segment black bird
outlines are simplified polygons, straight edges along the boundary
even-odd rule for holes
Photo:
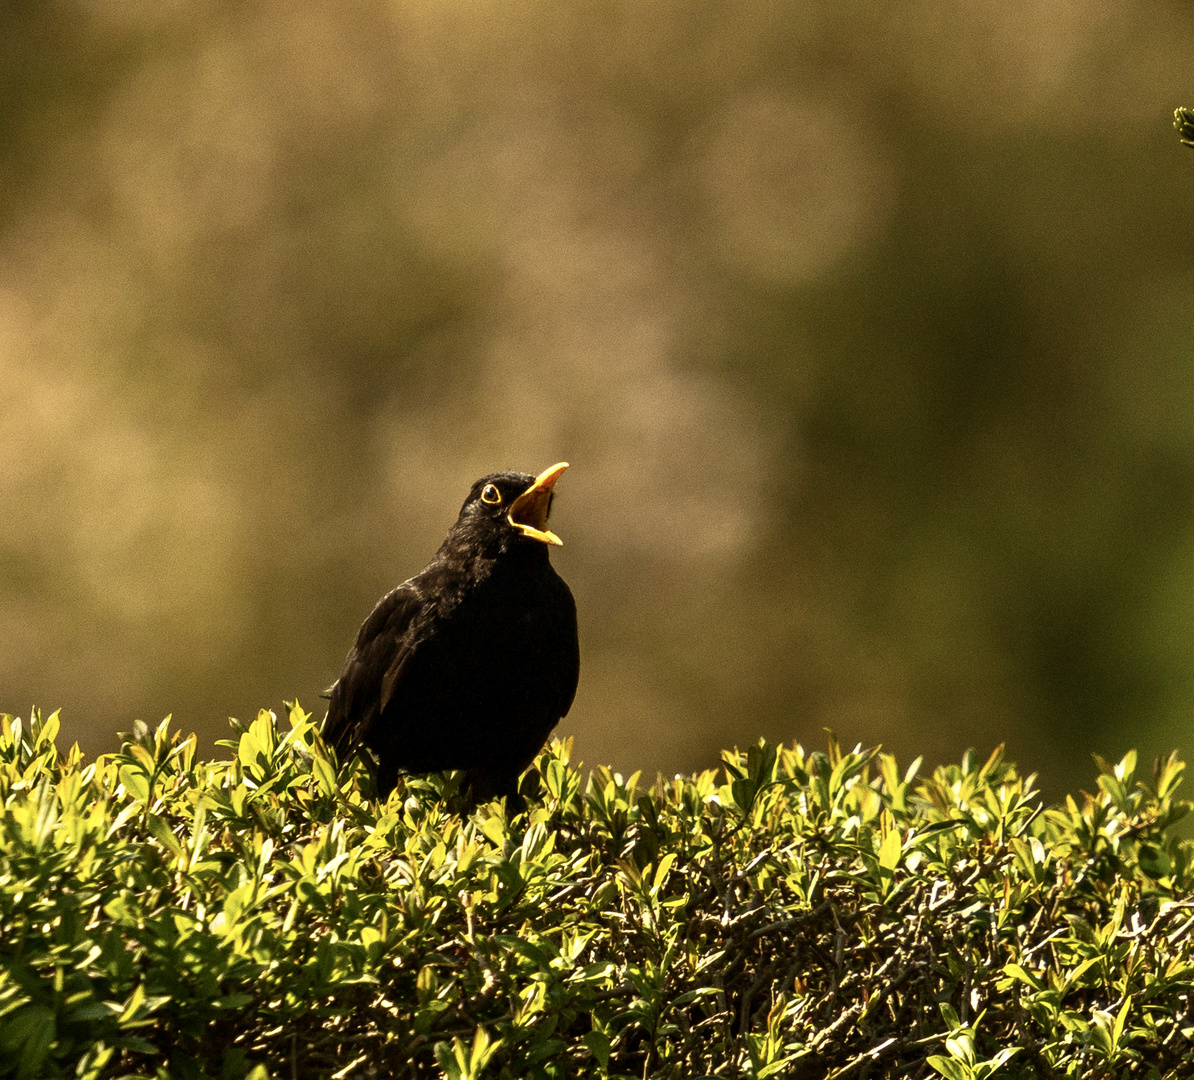
[[[472,801],[517,794],[517,781],[572,704],[580,670],[575,601],[570,590],[549,563],[549,547],[563,543],[547,526],[554,486],[569,465],[560,462],[537,476],[515,472],[494,473],[475,482],[455,522],[431,564],[382,598],[362,627],[333,687],[322,734],[343,762],[364,746],[375,754],[377,796],[384,801],[395,786],[399,772],[422,773],[451,769],[467,769],[466,788]]]

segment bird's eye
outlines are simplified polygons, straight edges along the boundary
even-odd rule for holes
[[[500,493],[494,484],[487,484],[482,491],[481,496],[481,500],[486,503],[492,505],[501,504],[502,498]]]

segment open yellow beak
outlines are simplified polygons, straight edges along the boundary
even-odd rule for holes
[[[555,483],[569,467],[569,463],[561,462],[552,466],[537,476],[533,483],[513,501],[508,517],[509,523],[527,536],[552,545],[562,546],[562,540],[546,528],[552,493]]]

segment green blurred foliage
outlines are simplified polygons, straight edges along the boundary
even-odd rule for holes
[[[829,743],[826,752],[759,744],[723,755],[723,769],[644,787],[603,767],[585,778],[556,740],[522,779],[528,805],[515,815],[497,801],[460,816],[456,775],[405,779],[384,805],[369,798],[370,780],[356,764],[338,772],[309,715],[292,706],[287,729],[266,711],[224,743],[232,759],[204,761],[194,738],[140,725],[117,752],[89,764],[76,747],[58,755],[58,715],[0,722],[0,1076],[253,1080],[287,1076],[501,1077],[834,1077],[877,1066],[886,1078],[925,1076],[927,1065],[950,1080],[1061,1075],[1081,1079],[1186,1076],[1194,1034],[1189,1015],[1194,841],[1175,839],[1170,826],[1190,809],[1176,794],[1185,766],[1174,754],[1143,780],[1133,751],[1115,765],[1101,760],[1096,793],[1049,807],[1000,750],[918,777],[920,761],[901,771],[894,756]]]
[[[429,559],[473,479],[494,468],[574,463],[557,504],[559,566],[579,597],[585,670],[567,725],[587,759],[672,772],[708,764],[725,743],[812,736],[823,725],[903,751],[948,754],[1005,740],[1053,792],[1084,775],[1089,752],[1155,751],[1189,739],[1194,701],[1194,329],[1184,313],[1194,284],[1194,227],[1185,214],[1194,168],[1168,125],[1174,105],[1188,99],[1194,15],[1179,3],[916,0],[893,7],[852,0],[604,0],[584,5],[381,1],[122,3],[5,4],[0,27],[0,706],[60,702],[68,730],[99,751],[133,718],[177,714],[212,739],[226,716],[329,684],[372,601]]]

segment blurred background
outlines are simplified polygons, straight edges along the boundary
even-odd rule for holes
[[[823,729],[935,763],[1000,743],[1053,794],[1094,781],[1089,752],[1191,750],[1194,716],[1194,157],[1171,128],[1175,105],[1194,105],[1194,8],[1170,0],[587,0],[583,3],[476,0],[56,0],[9,0],[0,22],[0,710],[63,709],[64,736],[101,753],[138,717],[222,738],[227,720],[294,697],[314,710],[375,599],[428,561],[478,475],[571,461],[552,520],[567,545],[552,555],[579,600],[583,657],[580,694],[562,727],[585,762],[671,773],[713,765],[719,748],[764,737],[821,744]]]

